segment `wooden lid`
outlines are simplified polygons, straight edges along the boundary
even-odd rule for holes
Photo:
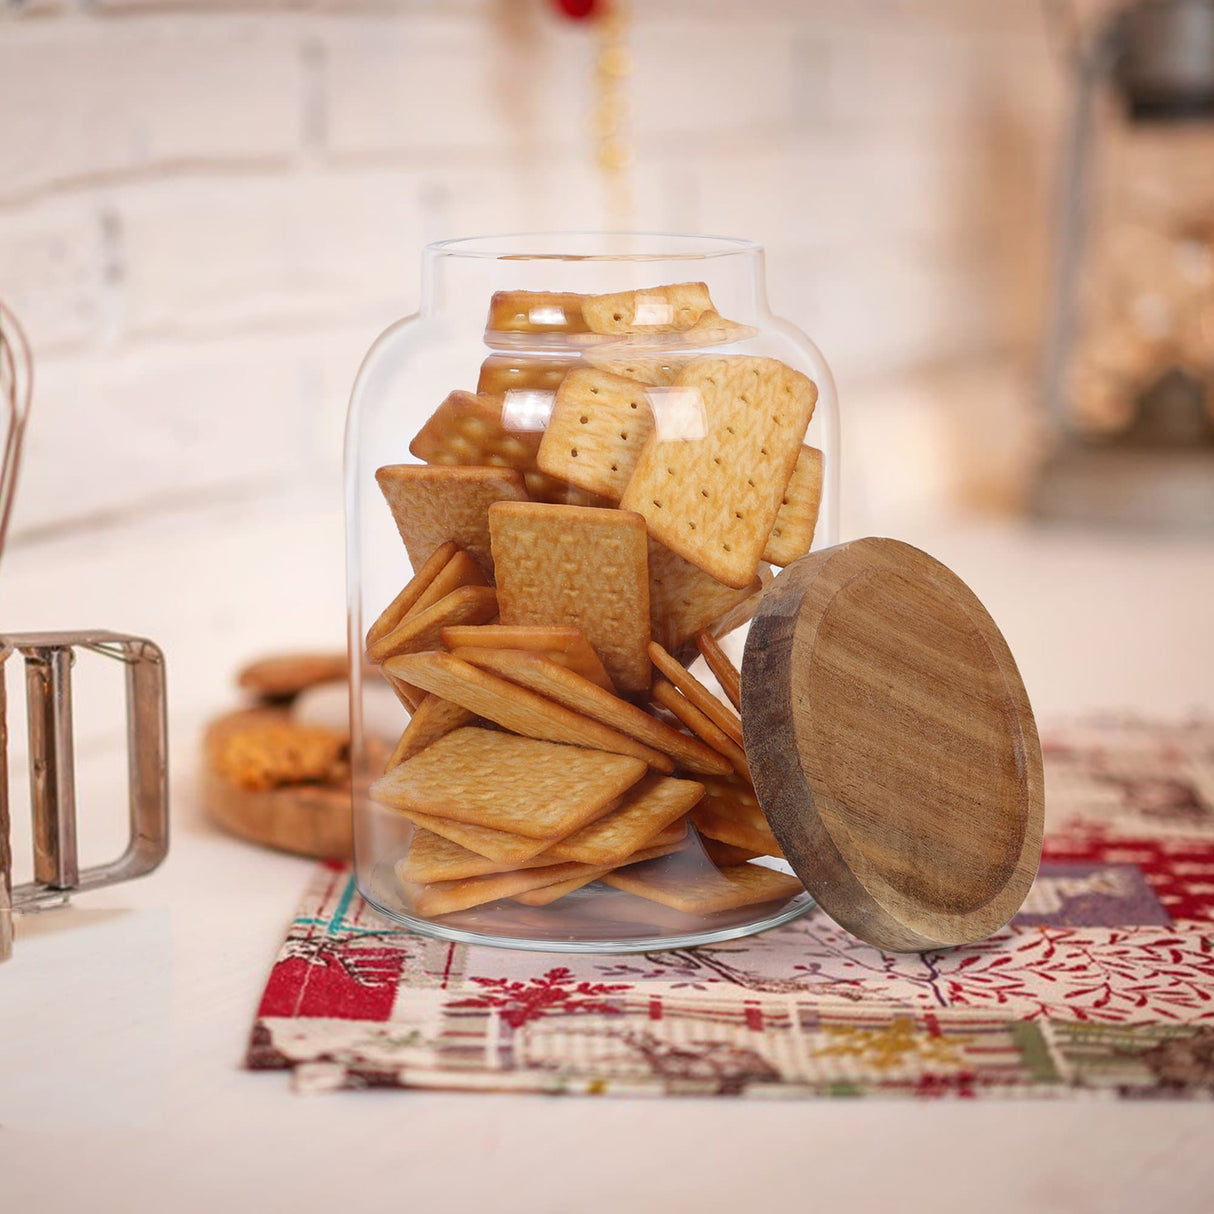
[[[925,553],[896,540],[868,538],[810,554],[787,567],[765,592],[749,633],[740,677],[746,752],[761,805],[788,860],[811,894],[834,920],[863,940],[888,950],[910,951],[975,942],[1003,926],[1022,905],[1040,859],[1043,819],[1043,778],[1040,745],[1028,698],[1007,644],[981,603],[959,578]]]

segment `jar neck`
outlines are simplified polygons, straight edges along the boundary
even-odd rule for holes
[[[484,326],[490,299],[497,292],[520,291],[589,294],[608,294],[687,282],[704,282],[718,313],[741,324],[761,324],[768,315],[763,248],[755,243],[724,238],[631,233],[561,233],[479,238],[441,242],[428,246],[424,252],[420,311],[424,315]]]

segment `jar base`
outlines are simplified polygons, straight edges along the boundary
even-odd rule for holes
[[[365,902],[379,914],[414,931],[435,938],[465,944],[539,952],[599,954],[656,952],[710,944],[751,935],[789,922],[803,916],[817,904],[807,893],[779,905],[778,909],[746,908],[710,915],[679,915],[658,904],[640,904],[635,897],[595,884],[562,899],[561,911],[500,902],[445,916],[443,922],[418,917],[389,902],[390,884],[380,895],[360,879],[358,888]],[[689,928],[680,931],[676,923],[679,918],[687,919]],[[636,912],[640,911],[652,920],[647,923]],[[623,915],[612,911],[623,907]]]

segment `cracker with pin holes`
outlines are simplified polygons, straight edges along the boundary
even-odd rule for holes
[[[536,907],[546,906],[591,883],[622,864],[617,865],[583,866],[584,871],[579,875],[512,896],[515,900],[525,905]],[[624,860],[624,865],[664,856],[680,849],[682,845],[682,837],[665,839],[659,838]]]
[[[584,334],[590,331],[583,314],[583,306],[587,296],[571,292],[550,292],[523,290],[498,291],[491,297],[486,333],[554,334]]]
[[[463,648],[515,650],[542,655],[609,692],[614,692],[614,687],[602,663],[580,628],[572,627],[531,626],[488,624],[477,626],[460,626],[443,629],[442,636],[443,644],[451,651]]]
[[[744,750],[708,717],[686,698],[674,685],[661,677],[654,681],[650,694],[654,701],[669,711],[698,738],[725,758],[736,772],[749,780],[750,772]]]
[[[635,757],[573,747],[470,726],[449,733],[372,784],[370,797],[382,804],[540,839],[562,838],[601,816],[616,798],[637,783],[647,771],[645,763]]]
[[[528,496],[536,500],[562,500],[569,489],[538,470],[535,459],[551,407],[553,390],[520,389],[516,396],[455,391],[448,395],[410,443],[409,452],[429,465],[511,468],[521,473]]]
[[[644,386],[630,379],[588,367],[571,370],[557,390],[549,422],[537,454],[537,464],[543,472],[613,501],[618,501],[629,481],[641,451],[654,426],[653,414]]]
[[[686,814],[703,795],[704,786],[694,781],[652,775],[644,778],[626,794],[617,808],[550,847],[545,854],[590,864],[607,864],[620,863]]]
[[[386,770],[390,770],[454,730],[474,721],[475,714],[462,707],[429,693],[425,693],[413,711],[410,720],[386,765]]]
[[[758,576],[742,590],[725,585],[650,537],[647,546],[652,637],[669,650],[679,649],[701,631],[730,618],[753,599],[755,603],[762,583]]]
[[[481,365],[477,386],[477,394],[502,397],[509,391],[538,391],[554,393],[567,373],[576,364],[566,359],[535,357],[507,354],[490,354]]]
[[[692,329],[705,314],[714,314],[715,310],[706,285],[702,282],[688,282],[601,295],[589,296],[582,300],[581,310],[584,321],[592,332],[608,335],[650,334],[682,332]]]
[[[823,480],[823,456],[821,451],[808,446],[803,446],[791,477],[785,489],[777,516],[762,556],[765,561],[783,568],[810,550],[820,508]]]
[[[491,581],[493,573],[488,517],[489,506],[500,501],[527,501],[522,472],[506,468],[456,467],[421,465],[390,465],[379,468],[375,476],[391,511],[414,568],[419,568],[441,544],[452,540],[471,555]]]
[[[534,693],[634,738],[668,756],[682,769],[709,774],[726,775],[730,766],[711,747],[681,732],[629,702],[599,687],[542,655],[511,650],[465,649],[454,655]]]
[[[675,768],[671,758],[619,731],[447,653],[430,651],[394,657],[385,664],[386,671],[464,708],[515,733],[527,737],[632,756],[667,774]]]
[[[538,503],[500,502],[490,508],[489,521],[494,557],[502,565],[498,599],[502,624],[581,627],[620,692],[637,692],[647,689],[651,677],[646,646],[651,635],[646,533],[643,517],[621,510],[557,506]]]
[[[643,385],[653,387],[668,387],[672,385],[683,368],[691,360],[689,355],[644,354],[615,351],[596,349],[589,350],[582,356],[586,364],[612,374],[634,380]]]
[[[721,869],[701,864],[692,869],[678,856],[674,861],[657,860],[616,870],[601,879],[617,888],[688,914],[707,914],[791,898],[804,892],[803,884],[795,877],[764,866],[746,863]]]
[[[743,590],[752,583],[794,469],[817,396],[816,386],[806,377],[774,359],[738,356],[699,358],[687,366],[671,390],[697,394],[703,410],[703,437],[662,440],[655,431],[645,446],[620,504],[621,509],[641,513],[653,538],[724,584]]]
[[[658,644],[650,643],[649,653],[657,669],[699,710],[740,747],[744,745],[741,720],[737,712],[714,695],[693,675]]]
[[[740,711],[740,673],[722,647],[716,637],[705,630],[696,634],[696,645],[705,662],[734,708]]]

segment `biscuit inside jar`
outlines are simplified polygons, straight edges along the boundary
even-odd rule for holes
[[[750,783],[737,704],[737,673],[717,639],[746,624],[772,571],[810,550],[824,478],[821,452],[803,443],[818,395],[811,379],[777,359],[725,352],[697,353],[697,346],[725,346],[754,332],[718,314],[705,283],[670,283],[602,296],[532,290],[496,293],[489,305],[486,332],[521,344],[484,359],[473,392],[454,387],[407,445],[423,466],[384,467],[378,475],[418,578],[439,576],[425,562],[444,545],[453,545],[489,585],[464,584],[439,599],[407,582],[388,606],[392,626],[367,653],[414,714],[370,795],[379,806],[412,822],[414,843],[396,863],[396,877],[418,915],[441,918],[511,903],[548,916],[591,896],[651,904],[655,914],[695,920],[796,897],[801,883],[775,866],[783,858]],[[725,699],[686,669],[704,652]],[[481,611],[480,618],[428,624],[440,608]],[[680,410],[676,424],[662,429],[666,403]]]

